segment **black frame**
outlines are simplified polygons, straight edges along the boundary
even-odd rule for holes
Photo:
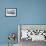
[[[5,16],[8,17],[16,17],[17,15],[17,8],[5,8]],[[16,9],[16,15],[14,16],[7,16],[6,13],[6,9]]]

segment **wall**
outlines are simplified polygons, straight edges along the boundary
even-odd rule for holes
[[[7,44],[8,42],[7,35],[8,37],[9,32],[16,32],[17,33],[18,32],[17,28],[17,24],[46,24],[46,0],[0,0],[0,44]],[[5,8],[17,8],[17,16],[15,17],[6,17],[5,14]],[[16,42],[17,44],[17,39]]]

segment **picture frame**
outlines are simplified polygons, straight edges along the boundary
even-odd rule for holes
[[[5,16],[10,17],[16,17],[17,15],[17,8],[5,8]]]

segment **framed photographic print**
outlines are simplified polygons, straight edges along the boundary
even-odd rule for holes
[[[17,8],[5,8],[5,15],[8,16],[17,16]]]

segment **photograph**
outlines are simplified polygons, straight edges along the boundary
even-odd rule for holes
[[[16,16],[16,13],[17,9],[15,8],[5,8],[5,12],[6,16]]]

